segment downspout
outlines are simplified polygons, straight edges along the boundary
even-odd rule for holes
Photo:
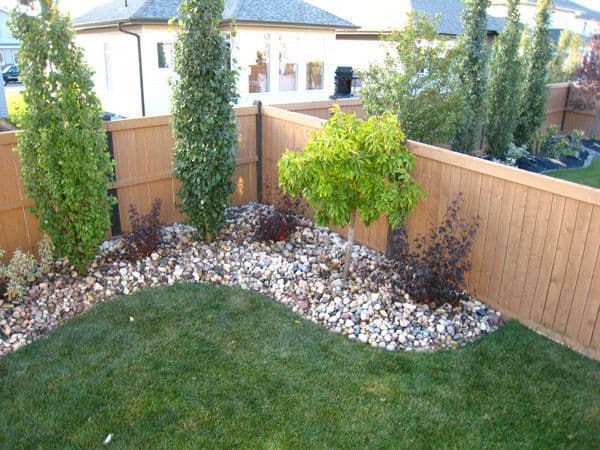
[[[142,63],[141,44],[141,40],[140,35],[129,31],[123,30],[121,21],[117,25],[120,32],[136,37],[137,43],[138,61],[139,71],[140,91],[141,99],[141,104],[142,114],[143,118],[146,115],[145,110],[145,98],[144,91],[143,70]]]

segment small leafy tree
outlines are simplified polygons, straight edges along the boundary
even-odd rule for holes
[[[570,81],[575,79],[577,70],[582,58],[581,50],[582,46],[582,41],[580,35],[569,30],[565,29],[561,31],[549,68],[549,83],[557,83]]]
[[[219,229],[224,219],[224,211],[235,188],[231,180],[236,166],[237,138],[235,116],[232,107],[237,98],[235,87],[235,72],[227,67],[228,52],[225,41],[219,29],[223,8],[223,0],[185,0],[180,4],[178,20],[179,32],[175,50],[175,61],[174,66],[177,77],[174,83],[172,106],[173,118],[172,126],[175,139],[175,175],[182,183],[180,191],[181,209],[197,229],[199,235],[208,238]]]
[[[85,65],[82,51],[74,44],[74,34],[69,17],[60,14],[55,0],[22,1],[11,15],[10,26],[14,36],[22,41],[19,57],[19,67],[25,87],[24,98],[27,105],[21,124],[23,131],[19,137],[18,150],[22,166],[21,174],[28,194],[35,202],[33,210],[39,220],[41,230],[48,234],[55,246],[55,255],[67,258],[81,270],[94,256],[98,245],[104,237],[110,225],[110,210],[112,203],[107,191],[112,173],[100,103],[94,92],[91,70]]]
[[[352,114],[345,114],[336,106],[331,117],[323,128],[313,133],[310,141],[303,152],[286,151],[279,162],[279,182],[285,192],[294,197],[301,193],[314,210],[316,223],[322,225],[348,226],[348,238],[344,266],[344,276],[348,276],[356,221],[358,216],[367,226],[384,214],[388,217],[390,225],[397,227],[403,225],[405,218],[415,205],[423,190],[411,177],[410,172],[414,167],[414,156],[406,149],[405,138],[396,115],[392,112],[387,112],[380,116],[373,116],[364,122]]]
[[[523,73],[522,60],[519,54],[519,46],[521,38],[521,27],[518,8],[520,0],[509,0],[509,8],[507,21],[504,29],[495,42],[493,56],[490,68],[490,75],[487,92],[488,105],[487,110],[487,120],[485,132],[489,155],[497,158],[505,156],[511,144],[514,132],[518,124],[519,104],[516,100],[520,98],[523,80]]]
[[[538,0],[537,4],[536,21],[530,53],[526,55],[529,62],[526,71],[526,80],[520,110],[519,122],[514,137],[516,145],[530,147],[534,136],[544,121],[548,78],[548,64],[551,60],[552,50],[549,40],[549,24],[552,7],[552,0]]]
[[[600,128],[600,34],[595,34],[591,40],[589,54],[585,56],[581,65],[577,72],[577,77],[578,81],[575,87],[573,96],[569,103],[572,108],[578,110],[596,110],[596,116],[589,136],[596,140],[598,128]]]
[[[461,92],[465,101],[465,106],[461,123],[457,129],[453,145],[456,150],[467,153],[474,153],[478,148],[485,111],[486,71],[488,59],[488,50],[486,42],[487,34],[487,9],[490,4],[490,0],[466,0],[461,17],[464,30],[458,39],[458,46],[460,53],[459,63],[457,68]]]
[[[373,64],[361,76],[363,83],[361,95],[365,109],[369,115],[377,115],[389,110],[395,112],[401,123],[407,138],[431,144],[448,144],[454,133],[460,112],[461,103],[456,91],[456,79],[450,70],[456,51],[448,47],[448,39],[437,33],[436,28],[440,17],[433,19],[427,16],[411,13],[407,25],[401,30],[384,37],[394,48],[393,52],[388,52],[383,64]]]

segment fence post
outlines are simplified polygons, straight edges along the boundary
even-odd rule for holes
[[[569,83],[567,88],[567,92],[564,107],[561,121],[560,132],[562,133],[564,129],[564,125],[566,117],[569,100],[570,93],[571,89],[571,83]]]
[[[259,100],[257,100],[253,103],[257,106],[256,125],[256,144],[257,166],[257,200],[260,204],[262,200],[262,162],[263,158],[262,139],[262,102]]]
[[[117,236],[121,234],[121,225],[119,209],[118,200],[118,193],[117,189],[108,189],[108,195],[115,198],[116,201],[112,208],[110,215],[111,221],[111,236]],[[113,135],[112,131],[107,131],[107,149],[109,153],[111,162],[115,163],[114,162],[114,152]],[[113,177],[116,179],[115,165],[113,167]]]

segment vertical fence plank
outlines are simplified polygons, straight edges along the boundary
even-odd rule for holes
[[[578,212],[579,202],[570,199],[566,199],[562,223],[560,229],[554,262],[549,280],[545,306],[542,318],[542,323],[549,327],[553,328],[555,318],[560,298],[559,298],[563,283],[573,236],[575,222]]]

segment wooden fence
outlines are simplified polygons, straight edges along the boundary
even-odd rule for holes
[[[409,149],[416,157],[416,169],[414,175],[428,193],[427,198],[420,202],[408,221],[409,237],[424,233],[431,225],[439,223],[448,205],[459,193],[463,194],[463,216],[468,217],[480,216],[480,228],[474,245],[471,271],[467,277],[468,289],[481,299],[504,313],[591,356],[600,357],[600,325],[598,319],[600,300],[600,190],[524,171],[409,140]],[[273,182],[277,176],[276,163],[284,149],[302,149],[307,142],[310,132],[320,127],[323,120],[272,107],[263,107],[263,174],[265,182]],[[389,228],[384,218],[367,228],[359,224],[356,235],[358,241],[381,251],[386,251]],[[326,105],[313,105],[305,110],[321,114]]]
[[[556,125],[561,132],[569,133],[576,129],[582,130],[586,136],[590,136],[596,115],[596,110],[576,110],[570,104],[570,100],[575,94],[574,88],[568,83],[560,83],[548,85],[548,96],[546,108],[546,119],[543,125],[544,128],[550,125]]]
[[[153,117],[121,120],[105,123],[115,160],[115,182],[110,186],[117,191],[119,222],[116,228],[127,232],[129,228],[128,208],[130,204],[135,204],[141,214],[148,211],[153,200],[157,198],[162,199],[161,220],[167,224],[183,219],[176,207],[177,180],[171,176],[173,138],[170,126],[170,116]],[[14,132],[0,133],[0,245],[9,255],[18,248],[36,252],[40,236],[37,219],[27,210],[32,203],[26,196],[19,174],[20,167],[17,154],[13,151],[18,135]],[[257,198],[256,107],[236,108],[239,140],[239,151],[235,178],[236,190],[232,197],[232,204],[242,204]]]
[[[409,149],[417,156],[415,176],[428,192],[427,198],[419,203],[408,222],[410,236],[423,232],[442,217],[450,201],[461,191],[464,197],[463,213],[466,217],[479,215],[481,225],[474,247],[472,269],[467,278],[469,290],[504,313],[569,345],[596,358],[600,357],[600,327],[598,320],[600,305],[600,190],[519,170],[435,147],[409,141]],[[170,133],[168,116],[110,122],[106,125],[111,137],[116,164],[116,181],[113,186],[119,198],[120,227],[127,231],[127,207],[133,202],[144,212],[155,197],[163,199],[162,221],[171,222],[182,219],[175,207],[177,185],[170,172],[173,140]],[[326,101],[307,105],[291,105],[291,109],[313,114],[321,118],[268,106],[263,107],[259,121],[256,107],[237,109],[240,143],[238,166],[235,180],[238,188],[231,201],[237,204],[258,199],[258,185],[265,193],[265,200],[270,200],[268,186],[277,183],[277,160],[286,148],[300,150],[306,145],[310,132],[321,126],[331,104]],[[16,142],[16,133],[1,133],[0,138],[0,245],[9,252],[18,247],[34,250],[39,237],[37,221],[26,209],[29,204],[18,176],[18,159],[12,150]],[[356,235],[358,241],[383,252],[387,251],[389,226],[384,218],[367,228],[359,224]],[[341,105],[345,110],[361,107],[351,101]],[[257,140],[257,123],[262,123],[261,139]]]

